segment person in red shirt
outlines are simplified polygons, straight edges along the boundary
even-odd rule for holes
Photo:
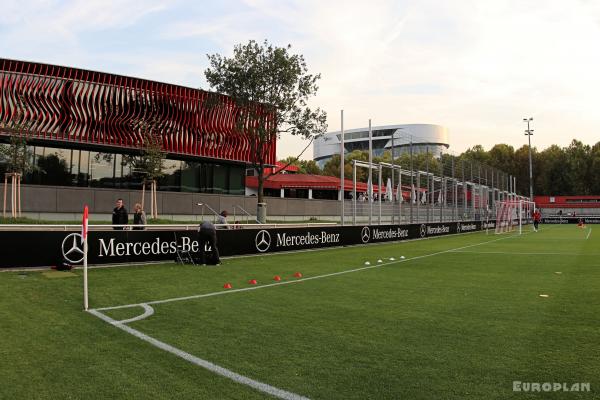
[[[538,209],[536,209],[533,214],[534,229],[537,233],[538,229],[539,223],[541,219],[541,214]]]

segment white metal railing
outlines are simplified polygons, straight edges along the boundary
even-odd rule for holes
[[[246,224],[249,220],[249,218],[252,218],[253,221],[256,221],[259,225],[260,223],[260,221],[259,221],[255,218],[248,212],[242,207],[238,205],[234,205],[233,209],[234,213],[234,222],[236,219],[236,208],[239,208],[246,216]]]
[[[180,230],[197,230],[200,224],[171,224],[129,225],[93,224],[95,225],[88,225],[88,230],[93,231],[128,230],[136,230],[132,228],[142,228],[149,231]],[[216,229],[253,229],[303,227],[313,227],[337,225],[337,222],[328,222],[324,223],[277,223],[255,224],[215,224]],[[59,231],[77,231],[81,230],[81,224],[0,224],[0,231],[21,230],[36,230]]]

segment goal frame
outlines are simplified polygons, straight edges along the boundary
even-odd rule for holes
[[[523,224],[531,224],[533,219],[533,213],[536,209],[534,202],[530,200],[521,198],[522,199],[515,199],[499,201],[496,204],[496,221],[495,234],[500,234],[510,232],[512,232],[514,227],[518,225],[518,233],[519,235],[523,233]]]

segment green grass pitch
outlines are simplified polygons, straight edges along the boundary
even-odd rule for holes
[[[415,241],[230,259],[218,268],[171,264],[91,269],[89,273],[90,308],[101,308],[224,291],[228,293],[151,305],[156,313],[127,326],[174,347],[256,381],[312,399],[573,399],[597,398],[600,388],[600,232],[569,226],[543,226],[538,233],[499,235],[479,233]],[[82,270],[54,277],[48,272],[0,272],[0,314],[2,319],[0,399],[263,399],[271,396],[207,370],[156,347],[82,310]],[[513,381],[530,382],[590,383],[591,392],[513,393]],[[117,321],[142,314],[141,306],[102,311]],[[257,290],[234,291],[251,287],[249,279],[258,280]],[[275,275],[280,275],[285,284],[273,285]],[[306,281],[293,277],[294,272],[302,272]],[[231,282],[233,290],[222,289],[225,282]],[[367,260],[374,268],[363,269]]]

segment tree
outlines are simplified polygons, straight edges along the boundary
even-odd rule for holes
[[[32,170],[31,155],[29,150],[28,150],[26,138],[22,135],[18,134],[12,134],[9,140],[9,144],[6,146],[0,146],[0,156],[3,160],[3,162],[6,166],[6,172],[11,173],[23,174]]]
[[[162,127],[155,121],[141,121],[134,122],[136,128],[140,133],[143,138],[143,148],[138,156],[124,156],[124,164],[130,165],[133,171],[143,174],[144,178],[142,184],[142,195],[141,204],[144,209],[145,197],[145,190],[147,183],[150,183],[151,199],[151,206],[150,214],[152,218],[158,218],[157,195],[157,180],[164,175],[166,153],[162,150],[162,140],[161,131],[164,131],[164,127]]]
[[[52,185],[67,186],[71,184],[71,176],[67,162],[56,154],[49,154],[45,156],[37,156],[37,167],[39,173],[46,175],[45,183]]]
[[[294,166],[300,168],[301,166],[300,160],[296,157],[292,156],[288,156],[287,158],[279,160],[279,164],[280,163],[286,166]]]
[[[528,145],[524,145],[515,151],[513,164],[515,168],[514,173],[517,184],[517,192],[520,193],[529,195],[529,149]],[[533,171],[536,176],[540,174],[537,168],[537,163],[535,162],[537,158],[537,149],[532,147],[532,157]]]
[[[490,155],[485,150],[482,145],[476,145],[471,148],[466,150],[461,156],[463,159],[468,160],[475,161],[482,164],[486,164],[490,162],[489,161]]]
[[[496,144],[490,149],[489,154],[489,162],[492,167],[499,169],[503,171],[508,174],[514,174],[514,149],[512,146],[505,144]]]
[[[600,142],[598,142],[590,149],[590,169],[591,173],[590,190],[591,194],[600,194],[600,179],[598,176],[600,169]]]
[[[300,170],[299,168],[300,173],[316,175],[320,175],[323,173],[317,163],[313,160],[301,160],[300,163]]]
[[[552,145],[541,152],[539,155],[540,160],[538,169],[534,169],[534,177],[541,177],[535,181],[538,183],[534,189],[535,193],[542,194],[567,195],[572,193],[572,182],[570,182],[566,173],[568,160],[565,151],[557,145]]]
[[[11,214],[14,219],[21,215],[21,180],[24,173],[31,171],[35,168],[32,163],[32,159],[31,154],[27,146],[26,134],[29,129],[30,123],[26,120],[27,112],[26,114],[27,107],[25,102],[25,98],[21,96],[14,101],[14,105],[15,109],[10,122],[0,127],[8,130],[11,132],[8,146],[0,146],[0,156],[4,159],[7,166],[7,173],[5,173],[4,185],[3,208],[3,217],[6,217],[6,201],[8,186],[8,177],[11,177]]]
[[[570,145],[565,150],[567,155],[568,165],[567,163],[568,174],[568,178],[572,183],[574,193],[584,195],[590,194],[590,183],[592,180],[592,176],[590,168],[591,156],[590,158],[591,149],[589,145],[585,145],[580,141],[573,139]]]
[[[353,160],[357,160],[367,162],[368,160],[368,151],[355,150],[354,151],[345,155],[344,160],[344,175],[346,179],[352,179],[353,172],[352,163]],[[340,154],[334,154],[325,164],[323,168],[323,175],[330,176],[340,177]],[[357,168],[357,181],[366,181],[368,176],[366,168]]]
[[[282,134],[289,134],[311,139],[324,133],[327,129],[326,113],[318,108],[314,110],[308,107],[308,100],[317,93],[320,74],[310,75],[303,56],[290,53],[291,46],[283,47],[276,47],[265,41],[261,44],[251,39],[246,45],[239,44],[234,47],[233,57],[225,57],[218,54],[208,55],[210,67],[205,70],[205,76],[212,90],[232,97],[242,111],[237,114],[236,126],[250,138],[252,165],[258,176],[258,220],[262,223],[266,222],[266,212],[263,191],[265,177],[264,172],[266,161],[266,149]]]

